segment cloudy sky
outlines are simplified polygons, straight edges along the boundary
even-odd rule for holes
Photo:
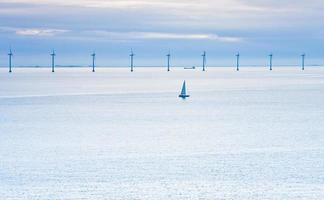
[[[267,55],[273,51],[275,64],[299,64],[301,53],[306,52],[309,64],[324,64],[324,0],[285,0],[281,1],[273,0],[0,0],[0,66],[7,66],[7,60],[6,53],[11,45],[15,55],[14,61],[16,65],[49,65],[50,59],[49,52],[54,48],[57,52],[57,64],[66,65],[89,65],[91,59],[90,54],[95,50],[98,56],[98,64],[108,66],[127,66],[129,62],[128,56],[130,49],[134,49],[136,65],[165,65],[166,55],[170,48],[173,65],[200,65],[202,51],[207,51],[209,65],[231,65],[235,63],[235,53],[239,51],[242,56],[242,64],[249,65],[255,64],[264,66],[267,62]]]

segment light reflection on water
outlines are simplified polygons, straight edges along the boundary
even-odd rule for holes
[[[15,82],[12,86],[12,93],[6,93],[5,87],[11,87],[8,83],[2,85],[0,95],[7,98],[0,98],[0,181],[0,196],[7,199],[189,199],[323,199],[324,183],[324,152],[323,145],[324,116],[323,91],[324,81],[314,78],[315,72],[304,75],[284,72],[275,72],[272,76],[259,71],[238,75],[224,72],[223,76],[216,71],[208,72],[207,76],[191,74],[156,75],[147,70],[137,75],[109,74],[99,74],[96,78],[82,72],[74,76],[73,87],[69,75],[60,75],[57,81],[52,77],[47,86],[36,84],[43,79],[43,74],[31,75],[26,72],[13,78]],[[186,78],[191,97],[184,101],[177,97],[183,78]],[[127,93],[128,89],[124,82],[135,82],[129,86],[137,92]],[[30,88],[20,92],[16,81],[21,81],[22,88]],[[113,82],[118,85],[108,87],[102,86]],[[67,84],[63,92],[57,90]],[[139,86],[145,82],[145,91]],[[0,78],[7,79],[7,75],[2,74]],[[93,87],[95,95],[88,91]],[[105,83],[105,75],[110,77]],[[118,87],[125,92],[118,92]],[[141,80],[136,82],[138,75]]]

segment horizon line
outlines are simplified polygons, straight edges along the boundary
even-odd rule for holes
[[[93,66],[91,65],[55,65],[56,68],[90,68]],[[42,68],[46,69],[47,68],[51,68],[50,64],[45,66],[41,65],[18,65],[12,67],[17,68]],[[130,68],[130,66],[120,66],[116,65],[112,66],[106,65],[97,65],[96,68]],[[163,66],[145,65],[140,65],[136,66],[136,65],[133,67],[140,68],[167,68],[167,66]],[[233,65],[214,65],[208,66],[208,64],[206,68],[216,68],[218,67],[222,68],[227,68],[236,67]],[[169,66],[172,68],[180,68],[189,67],[202,68],[202,66],[182,65],[179,65],[175,66]],[[253,64],[255,65],[250,65],[244,64],[246,65],[240,65],[240,67],[269,67],[269,65],[261,65]],[[291,65],[284,64],[286,65],[273,65],[273,67],[300,67],[300,65],[290,64]],[[309,64],[304,66],[313,67],[324,67],[324,64]],[[0,66],[0,68],[8,68],[8,66]]]

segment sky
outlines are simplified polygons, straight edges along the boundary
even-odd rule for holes
[[[166,62],[166,54],[170,51],[173,66],[199,66],[202,62],[201,53],[207,51],[207,65],[212,66],[230,66],[235,64],[235,53],[240,52],[242,65],[256,65],[265,66],[268,62],[268,55],[273,52],[274,58],[274,65],[300,65],[300,55],[305,52],[307,56],[307,64],[324,64],[324,0],[318,0],[180,0],[0,0],[0,66],[7,66],[8,60],[7,52],[11,46],[14,54],[14,65],[25,66],[50,66],[50,53],[54,48],[57,54],[56,65],[78,65],[87,66],[91,64],[91,54],[94,50],[97,55],[97,64],[103,66],[129,66],[129,50],[133,49],[135,56],[135,66],[164,66]]]

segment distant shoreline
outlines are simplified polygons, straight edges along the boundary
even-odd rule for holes
[[[92,68],[92,66],[72,65],[56,65],[55,68]],[[48,69],[46,68],[51,68],[51,66],[13,66],[13,68],[43,68]],[[96,66],[96,68],[129,68],[129,66]],[[246,67],[265,68],[269,66],[264,65],[242,65],[240,67]],[[166,68],[166,66],[133,66],[136,68]],[[277,65],[273,67],[275,68],[290,67],[301,67],[298,65]],[[234,66],[227,66],[223,65],[225,66],[207,66],[207,68],[232,68],[236,66],[232,65]],[[319,65],[316,64],[312,65],[305,65],[305,67],[324,67],[324,65]],[[190,67],[192,66],[171,66],[171,68],[181,68]],[[0,66],[0,68],[8,68],[8,66]],[[197,68],[201,68],[201,66],[195,66],[197,70]]]

